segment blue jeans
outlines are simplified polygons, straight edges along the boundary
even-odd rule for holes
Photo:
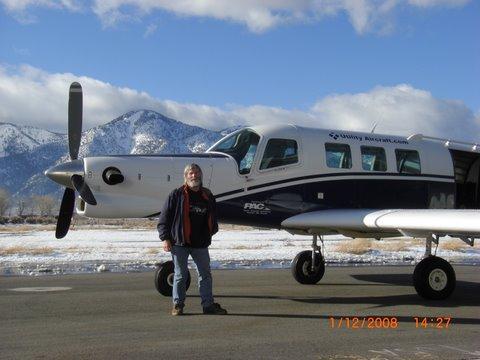
[[[191,255],[197,267],[198,283],[201,300],[201,304],[203,308],[210,306],[214,301],[212,291],[212,279],[210,267],[210,258],[208,248],[195,248],[179,246],[173,246],[171,251],[174,264],[174,280],[172,297],[173,303],[183,306],[186,298],[186,281],[188,274],[188,257]]]

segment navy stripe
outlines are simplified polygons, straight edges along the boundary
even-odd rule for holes
[[[215,153],[216,154],[208,153],[192,153],[190,154],[143,154],[145,155],[140,154],[136,154],[114,155],[105,155],[105,157],[165,157],[170,158],[168,157],[177,158],[189,158],[187,157],[196,158],[228,158],[228,156],[227,155]]]
[[[247,191],[252,190],[258,189],[275,185],[288,183],[303,180],[317,179],[324,178],[335,177],[358,176],[362,177],[377,176],[393,176],[416,177],[431,177],[441,179],[447,179],[454,180],[454,176],[443,175],[423,174],[411,174],[389,173],[362,173],[357,172],[353,173],[340,173],[318,174],[300,177],[281,180],[258,185],[252,186],[247,188]],[[240,193],[244,191],[243,187],[242,189],[235,190],[216,195],[215,194],[215,198],[218,198],[235,194]]]
[[[161,212],[159,212],[146,216],[144,216],[144,218],[157,217],[159,215],[160,215]]]
[[[243,187],[242,189],[235,190],[231,191],[216,195],[213,197],[217,198],[225,196],[234,195],[232,194],[240,193],[244,191]]]
[[[417,177],[432,177],[442,179],[454,179],[454,176],[437,175],[421,174],[410,174],[388,173],[360,173],[356,172],[354,173],[335,173],[316,175],[312,175],[294,178],[276,181],[265,184],[257,185],[247,188],[247,190],[252,190],[270,186],[280,184],[297,181],[304,180],[326,178],[331,177],[362,176],[360,177],[379,176],[394,176]]]

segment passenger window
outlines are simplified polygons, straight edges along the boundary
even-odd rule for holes
[[[326,143],[325,145],[327,166],[331,168],[352,168],[352,163],[350,146],[346,144]]]
[[[361,150],[362,166],[363,169],[369,171],[387,171],[386,157],[384,148],[378,147],[365,146],[361,146]]]
[[[213,148],[211,150],[225,153],[232,156],[238,164],[240,174],[248,174],[250,171],[253,164],[254,158],[260,137],[255,133],[248,129],[246,129],[233,134],[224,139]]]
[[[282,139],[270,139],[267,144],[260,166],[260,170],[267,169],[292,164],[298,162],[298,148],[296,140]]]
[[[420,160],[418,152],[414,150],[410,150],[396,149],[395,152],[396,155],[397,169],[399,173],[410,174],[420,174],[421,172]]]

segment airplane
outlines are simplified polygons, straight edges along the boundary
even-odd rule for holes
[[[317,284],[325,273],[325,262],[322,245],[325,235],[338,234],[353,238],[383,238],[405,236],[425,239],[425,256],[414,268],[413,284],[418,295],[426,299],[438,300],[448,298],[454,290],[456,282],[455,271],[449,263],[432,252],[432,244],[438,245],[440,238],[447,235],[458,238],[471,246],[480,235],[480,150],[478,144],[431,137],[417,134],[406,137],[360,132],[310,128],[293,125],[271,125],[249,126],[233,132],[212,145],[205,153],[161,155],[119,155],[78,158],[82,128],[82,109],[83,95],[81,85],[74,81],[69,89],[68,128],[69,150],[71,161],[57,165],[45,171],[46,176],[65,187],[56,228],[56,238],[62,238],[67,234],[75,207],[78,215],[96,218],[135,218],[156,217],[170,191],[183,183],[183,168],[194,161],[203,169],[203,183],[215,195],[219,222],[280,229],[293,233],[312,236],[312,249],[300,252],[291,263],[293,278],[301,284]],[[155,287],[162,295],[171,296],[173,280],[173,263],[168,261],[159,265],[155,274]]]

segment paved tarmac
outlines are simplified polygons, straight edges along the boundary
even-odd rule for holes
[[[457,288],[453,296],[446,301],[429,302],[419,298],[410,284],[413,267],[328,267],[324,279],[317,285],[300,285],[293,280],[289,270],[218,270],[213,272],[216,300],[229,310],[228,316],[206,316],[201,314],[200,299],[194,285],[189,291],[185,317],[171,317],[171,300],[155,292],[152,273],[117,274],[113,273],[30,277],[0,277],[0,359],[55,359],[59,358],[106,359],[154,358],[159,359],[297,359],[480,359],[480,285],[479,266],[456,266]],[[421,326],[423,317],[428,317],[426,329]],[[447,329],[447,319],[436,321],[438,317],[451,319]],[[414,317],[420,317],[418,329]]]

